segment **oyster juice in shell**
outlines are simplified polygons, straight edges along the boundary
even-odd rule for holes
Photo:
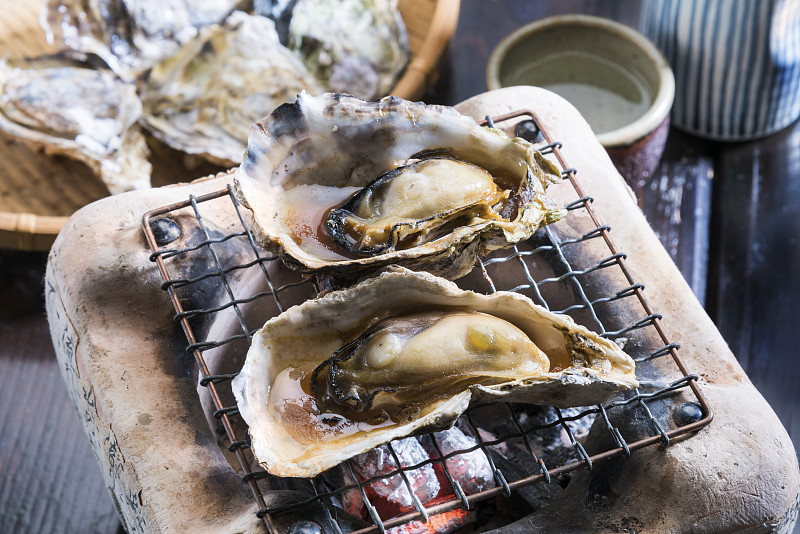
[[[143,108],[133,85],[124,83],[110,70],[95,70],[60,56],[46,56],[33,59],[0,59],[0,127],[10,134],[37,147],[43,147],[45,152],[64,155],[86,163],[104,182],[112,194],[149,187],[151,166],[147,159],[149,153],[144,136],[137,124]]]
[[[144,110],[143,122],[153,135],[172,147],[188,153],[201,155],[217,164],[230,165],[239,163],[245,150],[249,127],[270,110],[295,98],[296,94],[305,89],[321,93],[321,88],[295,55],[280,44],[272,21],[265,17],[235,11],[222,25],[211,25],[201,28],[198,34],[174,55],[155,65],[145,80],[141,91]]]
[[[469,272],[477,254],[508,246],[530,237],[539,227],[560,218],[564,211],[545,195],[545,187],[561,179],[558,170],[525,140],[509,138],[499,130],[485,128],[451,108],[410,102],[392,96],[371,103],[344,94],[324,94],[316,98],[302,92],[295,103],[283,105],[252,127],[244,161],[236,171],[234,187],[240,201],[254,213],[254,233],[263,246],[278,252],[289,265],[307,272],[321,271],[345,279],[392,263],[427,270],[452,279]]]
[[[278,476],[313,476],[355,455],[399,437],[449,427],[473,400],[496,400],[549,404],[566,407],[601,403],[620,390],[637,387],[633,360],[614,343],[576,324],[568,316],[553,314],[521,295],[507,292],[485,295],[463,290],[441,278],[396,267],[347,289],[335,291],[291,308],[268,322],[254,337],[245,365],[232,384],[240,412],[250,428],[254,453],[264,468]]]

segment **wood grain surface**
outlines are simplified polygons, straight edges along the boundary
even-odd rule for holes
[[[765,139],[747,143],[714,145],[715,170],[707,300],[706,308],[753,382],[771,404],[792,436],[796,451],[800,448],[800,368],[797,364],[797,332],[800,325],[800,163],[800,120],[792,126]]]
[[[2,308],[0,327],[0,372],[4,386],[0,390],[0,426],[6,430],[0,437],[0,533],[62,532],[113,533],[119,529],[119,520],[93,456],[73,405],[68,397],[60,371],[56,365],[49,330],[44,316],[41,283],[44,272],[45,254],[0,250],[0,304]]]

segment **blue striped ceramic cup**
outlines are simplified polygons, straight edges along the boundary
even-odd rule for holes
[[[721,140],[745,140],[767,135],[788,126],[800,116],[800,0],[644,0],[640,28],[663,52],[672,66],[676,81],[675,99],[671,119],[673,125],[701,136]]]

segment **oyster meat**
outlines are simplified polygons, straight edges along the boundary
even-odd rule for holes
[[[297,0],[292,10],[288,33],[288,46],[299,53],[307,67],[324,87],[331,92],[347,93],[369,100],[389,94],[410,58],[410,50],[406,28],[397,9],[397,0]]]
[[[235,11],[222,25],[211,25],[201,28],[198,34],[171,57],[156,64],[145,79],[141,92],[144,109],[143,123],[153,135],[172,147],[191,154],[201,155],[215,163],[226,165],[239,164],[245,151],[249,127],[280,104],[290,101],[302,90],[321,92],[321,88],[296,56],[280,44],[273,22],[265,17]]]
[[[110,70],[97,70],[59,56],[49,56],[33,59],[12,59],[0,60],[0,127],[8,133],[49,153],[65,155],[86,163],[104,182],[112,194],[149,187],[151,166],[147,159],[149,153],[144,136],[137,124],[143,110],[134,86],[123,82]]]
[[[140,76],[156,62],[172,55],[185,43],[196,35],[198,28],[223,21],[243,0],[46,0],[40,21],[50,43],[57,42],[75,51],[100,56],[124,81],[132,81]]]
[[[245,160],[236,172],[234,186],[239,200],[253,212],[255,237],[266,247],[280,253],[289,265],[307,272],[321,271],[335,278],[350,278],[392,263],[427,270],[452,279],[469,272],[477,254],[508,246],[530,237],[541,226],[559,219],[565,213],[544,193],[547,186],[560,180],[560,172],[525,140],[509,138],[499,130],[485,128],[451,108],[413,103],[391,96],[372,103],[342,94],[323,94],[317,98],[301,92],[295,103],[283,105],[251,129]]]
[[[292,308],[267,322],[255,335],[242,370],[232,383],[241,415],[249,425],[254,454],[265,469],[278,476],[313,476],[351,457],[397,438],[449,427],[473,400],[498,400],[555,405],[559,407],[582,406],[600,403],[619,391],[637,386],[633,360],[615,344],[577,324],[568,316],[551,313],[520,294],[503,292],[487,295],[461,290],[453,283],[432,275],[395,267],[345,290],[333,291]]]
[[[342,206],[331,210],[325,221],[327,233],[337,244],[351,253],[362,256],[417,246],[434,239],[449,227],[457,226],[459,219],[466,223],[475,220],[501,220],[503,216],[492,209],[499,205],[507,205],[511,191],[498,186],[489,172],[475,165],[442,156],[421,159],[387,172],[363,188]],[[458,196],[451,193],[451,188],[458,188]]]

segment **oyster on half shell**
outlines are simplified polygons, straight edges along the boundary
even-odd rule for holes
[[[174,55],[156,64],[145,79],[141,91],[144,112],[143,125],[157,138],[176,149],[202,156],[217,164],[232,165],[240,163],[245,151],[250,126],[280,104],[291,101],[302,90],[321,92],[321,88],[296,56],[280,44],[273,21],[265,17],[236,11],[223,24],[205,26]]]
[[[355,278],[367,271],[391,264],[426,270],[448,278],[458,278],[470,270],[477,256],[529,238],[539,227],[560,218],[564,212],[544,193],[547,186],[561,179],[558,170],[525,140],[507,137],[502,131],[483,127],[452,108],[410,102],[391,96],[371,103],[344,94],[324,94],[316,98],[302,92],[295,103],[281,106],[252,127],[244,161],[236,171],[234,187],[240,202],[253,211],[255,236],[266,248],[279,252],[287,264],[306,272],[320,271],[334,278]]]
[[[86,163],[103,181],[112,194],[135,189],[149,188],[151,166],[147,158],[149,153],[144,136],[137,123],[143,109],[134,86],[123,82],[110,70],[96,70],[60,56],[46,56],[32,59],[0,59],[0,128],[19,139],[52,154],[61,154]]]
[[[276,475],[311,477],[353,456],[400,437],[449,427],[473,400],[498,400],[555,405],[559,407],[582,406],[603,402],[616,392],[637,386],[633,360],[614,343],[577,324],[568,316],[551,313],[518,293],[503,292],[487,295],[461,290],[453,283],[432,275],[395,267],[348,289],[334,291],[294,307],[271,319],[256,333],[242,369],[232,384],[241,414],[249,426],[254,454],[265,469]]]

